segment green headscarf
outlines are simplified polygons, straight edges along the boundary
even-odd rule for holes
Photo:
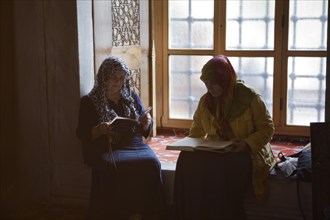
[[[227,105],[226,105],[224,118],[230,122],[245,112],[245,110],[249,107],[252,100],[256,95],[258,95],[254,90],[246,86],[243,81],[239,80],[238,79],[233,90],[233,94],[229,98],[227,101]]]

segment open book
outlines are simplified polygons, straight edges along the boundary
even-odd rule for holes
[[[138,123],[140,122],[141,118],[145,117],[145,115],[146,115],[150,112],[152,108],[150,107],[148,107],[145,111],[141,113],[141,115],[137,118],[139,119],[135,119],[124,117],[122,117],[117,115],[114,119],[109,122],[111,126],[115,121],[120,120],[126,120]]]
[[[224,152],[229,152],[231,151],[233,146],[233,142],[229,141],[213,141],[207,140],[203,138],[196,138],[186,137],[182,139],[166,146],[166,150],[193,151],[198,150],[211,151],[223,153]]]
[[[138,119],[127,118],[127,117],[116,116],[113,120],[110,121],[110,125],[111,125],[118,120],[126,120],[134,122],[139,123]]]

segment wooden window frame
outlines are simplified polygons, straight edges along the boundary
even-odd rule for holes
[[[214,49],[210,50],[174,50],[168,48],[168,1],[154,1],[153,6],[153,36],[155,48],[155,62],[156,92],[155,96],[156,116],[156,125],[159,127],[182,128],[190,128],[192,120],[173,119],[169,118],[169,76],[168,71],[169,61],[168,59],[169,55],[209,55],[213,56],[221,54],[228,56],[243,57],[272,57],[274,60],[273,113],[273,119],[275,127],[275,133],[279,135],[305,136],[309,136],[310,132],[309,126],[295,126],[286,124],[286,114],[285,103],[287,103],[287,60],[289,56],[306,57],[327,57],[327,51],[292,51],[288,50],[288,34],[289,22],[288,18],[289,12],[289,1],[276,1],[275,5],[274,50],[264,51],[230,50],[226,50],[226,32],[226,1],[214,1]],[[224,13],[220,13],[221,8]]]

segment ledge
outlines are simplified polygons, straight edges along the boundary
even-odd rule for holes
[[[157,136],[152,137],[148,140],[147,144],[151,147],[158,157],[162,165],[162,170],[175,170],[176,162],[180,152],[178,151],[172,151],[166,150],[166,145],[167,145],[181,139],[183,137],[187,136],[189,132],[189,129],[165,128],[157,128]],[[273,152],[276,158],[279,152],[281,152],[286,156],[288,156],[298,152],[305,146],[310,142],[310,139],[305,137],[287,136],[279,135],[275,135],[271,142]]]

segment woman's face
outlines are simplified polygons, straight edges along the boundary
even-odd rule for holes
[[[121,71],[118,71],[112,74],[111,75],[108,81],[107,88],[107,92],[110,94],[114,94],[120,92],[121,89],[125,81],[125,73]]]
[[[221,96],[223,92],[223,88],[220,85],[213,81],[209,80],[205,80],[204,82],[206,87],[208,91],[212,96],[216,98],[216,97],[220,97]]]

